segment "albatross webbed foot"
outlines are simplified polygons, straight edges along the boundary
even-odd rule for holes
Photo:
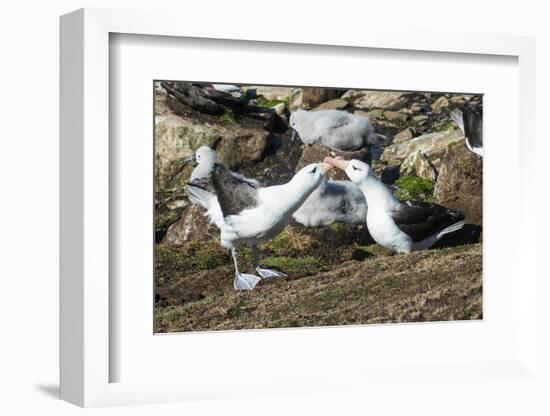
[[[287,274],[279,270],[266,268],[264,267],[259,266],[255,269],[261,277],[265,279],[275,278],[282,277],[287,277]]]
[[[261,278],[255,275],[236,272],[234,281],[233,285],[236,290],[252,290],[257,284],[261,279]]]

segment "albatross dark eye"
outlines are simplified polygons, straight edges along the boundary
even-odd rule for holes
[[[357,171],[361,171],[362,169],[357,168],[356,166],[352,165],[352,168]]]
[[[316,166],[308,173],[314,174],[316,172],[317,168]]]

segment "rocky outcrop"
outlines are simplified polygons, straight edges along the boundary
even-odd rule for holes
[[[191,154],[199,147],[205,145],[210,145],[216,137],[221,136],[223,140],[218,147],[218,160],[232,170],[259,161],[262,157],[268,143],[268,137],[270,133],[260,126],[243,126],[229,119],[212,117],[207,120],[203,120],[190,116],[180,116],[173,113],[166,105],[166,95],[157,93],[155,125],[155,192],[163,192],[183,187],[193,168],[191,165],[183,166],[181,162],[183,158]]]
[[[340,97],[344,92],[344,90],[339,89],[321,88],[303,87],[297,98],[296,104],[297,102],[298,106],[304,109],[310,109],[328,101],[334,100]]]
[[[482,159],[468,150],[465,146],[460,143],[450,147],[442,158],[439,170],[439,174],[434,191],[434,201],[444,206],[461,210],[465,213],[467,223],[482,225]]]
[[[340,99],[335,99],[323,103],[313,109],[313,111],[318,110],[344,110],[347,106],[348,108],[349,104],[346,100]]]
[[[219,230],[214,226],[209,224],[207,218],[203,215],[205,210],[196,205],[190,204],[183,210],[179,219],[171,225],[167,229],[164,241],[170,244],[180,245],[192,241],[208,241],[217,238],[219,235]]]
[[[298,88],[279,87],[263,86],[252,86],[245,88],[248,90],[254,90],[257,96],[263,96],[265,99],[273,101],[290,102],[294,96],[300,93],[300,89]]]
[[[377,108],[387,110],[398,110],[404,107],[408,100],[408,93],[387,91],[366,91],[350,90],[343,95],[342,98],[348,101],[356,108],[364,110],[369,110]]]
[[[396,144],[411,140],[411,139],[415,137],[416,133],[415,129],[410,127],[407,127],[407,128],[401,131],[401,132],[394,136],[394,137],[393,143],[397,143]]]
[[[401,164],[401,175],[414,175],[424,177],[431,180],[435,180],[441,163],[441,158],[445,155],[447,150],[451,145],[464,142],[464,136],[460,130],[457,129],[448,131],[426,134],[404,142],[393,144],[385,148],[381,158],[385,162],[389,165]]]

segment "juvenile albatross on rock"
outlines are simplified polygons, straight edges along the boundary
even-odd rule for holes
[[[220,242],[223,247],[230,249],[234,261],[235,269],[234,288],[238,290],[252,290],[262,278],[285,277],[285,273],[259,266],[257,244],[262,241],[271,239],[282,231],[289,221],[292,215],[321,183],[325,174],[332,166],[325,163],[309,164],[298,172],[287,184],[267,187],[257,187],[245,179],[234,175],[222,165],[215,163],[212,175],[212,184],[224,218],[221,227]],[[261,277],[251,274],[239,273],[237,257],[237,248],[240,243],[247,243],[251,245],[256,270]],[[203,191],[199,185],[191,183],[189,191],[198,199],[203,199]]]
[[[403,253],[426,249],[432,246],[445,235],[461,229],[464,225],[464,215],[459,211],[445,208],[440,205],[422,202],[410,201],[403,202],[396,199],[390,191],[375,175],[370,166],[363,162],[356,160],[347,161],[328,157],[324,161],[344,171],[350,179],[360,187],[364,194],[368,205],[366,220],[369,232],[377,243],[393,251]]]
[[[290,127],[294,130],[292,138],[294,139],[297,133],[304,144],[312,144],[317,143],[335,150],[352,151],[360,149],[369,143],[372,144],[378,144],[381,140],[381,136],[375,133],[374,129],[368,117],[349,113],[341,110],[319,110],[315,111],[297,110],[291,114],[289,122]]]

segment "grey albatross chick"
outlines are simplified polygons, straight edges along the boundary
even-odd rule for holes
[[[357,185],[349,181],[325,179],[321,184],[309,197],[293,215],[295,221],[307,227],[314,227],[327,226],[334,223],[357,224],[364,224],[367,212],[367,204],[363,193]]]
[[[468,149],[479,156],[483,158],[483,140],[482,133],[483,115],[481,106],[475,107],[467,105],[460,109],[456,108],[450,112],[450,117],[459,127],[463,132],[465,136],[465,141]]]
[[[352,151],[360,149],[369,144],[378,144],[382,140],[380,135],[376,134],[373,126],[368,117],[349,113],[341,110],[319,110],[315,111],[297,110],[291,114],[289,121],[290,127],[294,130],[292,138],[293,140],[297,134],[304,144],[312,144],[316,143],[335,150]]]
[[[401,201],[395,198],[388,188],[377,178],[368,164],[357,160],[348,161],[326,157],[325,162],[345,171],[348,177],[361,188],[367,201],[368,207],[366,221],[369,232],[373,238],[378,244],[396,252],[403,253],[427,249],[431,247],[445,235],[461,229],[465,223],[463,214],[459,211],[446,208],[436,204],[412,201]]]
[[[238,245],[242,243],[251,244],[256,270],[263,278],[286,277],[284,273],[262,267],[258,264],[258,255],[257,244],[262,241],[269,240],[281,232],[288,223],[292,215],[321,183],[331,165],[324,163],[309,164],[297,172],[291,180],[285,184],[267,187],[255,187],[248,182],[236,177],[222,165],[215,164],[212,176],[212,181],[223,215],[223,222],[220,235],[220,242],[223,247],[231,250],[235,268],[235,276],[233,285],[236,290],[252,290],[262,278],[255,275],[242,273],[238,270],[237,250]]]

